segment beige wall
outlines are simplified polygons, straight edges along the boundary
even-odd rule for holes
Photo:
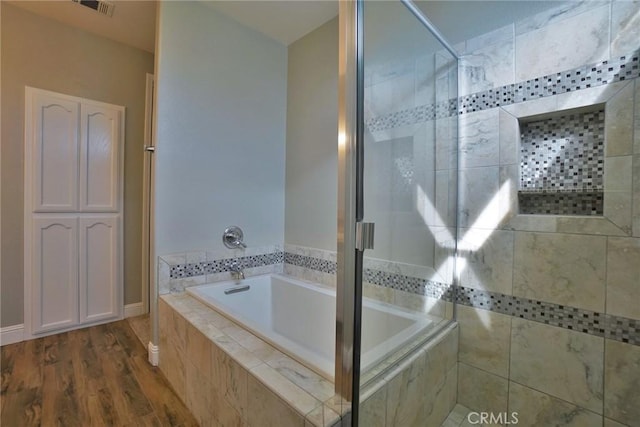
[[[146,73],[153,73],[154,58],[152,54],[82,31],[30,13],[12,5],[3,4],[1,22],[2,88],[2,151],[1,156],[2,234],[1,313],[0,325],[3,327],[23,323],[23,163],[24,89],[25,85],[115,104],[126,106],[124,216],[124,255],[125,305],[141,301],[141,226],[144,107]]]
[[[285,243],[336,251],[337,173],[338,152],[337,145],[338,68],[338,19],[335,18],[290,45],[288,51],[287,112],[285,229]]]

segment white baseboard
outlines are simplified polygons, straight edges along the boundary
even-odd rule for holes
[[[0,346],[2,346],[19,342],[24,341],[24,325],[22,324],[0,328]],[[125,305],[124,310],[124,318],[139,316],[145,313],[142,302],[136,303]],[[64,332],[64,330],[52,331],[48,333],[38,335],[38,337]],[[38,338],[33,336],[26,339]],[[74,327],[78,329],[78,326]]]
[[[14,325],[2,328],[0,328],[0,346],[16,343],[24,340],[23,331],[24,333],[24,327],[23,323],[18,325]]]
[[[145,314],[144,307],[142,302],[138,303],[129,304],[124,306],[124,318],[134,317],[140,315]]]
[[[158,366],[159,360],[159,347],[155,345],[151,342],[149,342],[148,345],[148,359],[149,363],[153,366]]]

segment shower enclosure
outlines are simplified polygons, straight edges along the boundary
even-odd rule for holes
[[[211,2],[161,2],[159,16],[158,122],[155,208],[158,298],[155,342],[159,345],[159,368],[202,424],[291,425],[334,425],[341,417],[345,425],[379,426],[440,425],[455,402],[457,379],[457,332],[453,290],[456,241],[457,167],[457,58],[432,32],[426,19],[407,2],[340,2],[339,20],[332,19],[287,47],[229,18]],[[230,249],[223,246],[220,234],[232,224],[243,227],[247,248]],[[228,179],[237,164],[229,160],[241,159],[247,172]],[[232,276],[241,267],[247,281],[240,286]],[[389,408],[382,419],[375,410]],[[339,174],[339,192],[332,181]],[[211,290],[212,301],[203,297]]]
[[[497,416],[518,412],[521,423],[593,425],[635,425],[640,417],[634,385],[639,382],[638,289],[640,242],[639,140],[640,130],[639,2],[621,1],[585,2],[504,2],[494,7],[484,2],[419,2],[459,46],[460,58],[410,2],[340,1],[340,14],[288,45],[280,44],[216,10],[220,2],[160,2],[158,39],[155,220],[154,245],[158,260],[153,344],[159,347],[159,368],[202,423],[245,425],[314,425],[409,426],[440,426],[453,406]],[[324,369],[268,337],[254,334],[235,317],[225,316],[182,291],[219,282],[229,290],[232,269],[241,264],[252,291],[222,295],[250,299],[279,316],[280,334],[302,335],[328,362]],[[230,250],[222,246],[221,232],[233,223],[244,228],[248,248]],[[280,296],[269,300],[255,292],[264,273]],[[315,286],[334,303],[319,316],[321,299],[300,291]],[[587,191],[549,193],[546,183],[564,190],[582,181]],[[307,283],[294,292],[278,275]],[[595,157],[578,149],[586,138],[593,142]],[[555,167],[559,164],[577,168],[569,178]],[[548,197],[554,197],[560,209],[546,208]],[[236,158],[242,160],[245,173],[237,174]],[[544,209],[533,214],[527,203]],[[550,164],[548,171],[531,165]]]
[[[389,377],[389,372],[424,349],[427,342],[452,323],[455,311],[454,274],[456,239],[457,175],[457,57],[455,52],[414,4],[408,1],[372,2],[340,2],[339,111],[339,161],[337,331],[335,380],[336,390],[351,403],[352,424],[358,425],[364,390]],[[374,329],[402,329],[402,325],[375,319],[363,309],[363,300],[376,300],[412,314],[419,313],[423,320],[406,339],[392,342],[381,352],[384,356],[372,362],[360,357],[371,345]],[[420,413],[394,419],[396,423],[407,423]]]

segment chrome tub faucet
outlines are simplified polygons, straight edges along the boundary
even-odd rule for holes
[[[238,261],[234,260],[226,265],[233,279],[238,281],[241,280],[245,279],[245,276],[243,271]]]

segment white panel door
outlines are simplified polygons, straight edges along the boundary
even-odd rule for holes
[[[120,110],[106,106],[83,103],[81,109],[80,177],[80,211],[118,212],[119,206],[119,190],[120,186],[118,165],[119,161],[120,137]]]
[[[32,145],[31,150],[33,157],[33,212],[67,212],[77,210],[78,179],[79,133],[79,103],[47,93],[39,92],[33,92],[31,115],[32,129],[27,129],[27,143]]]
[[[123,164],[125,107],[33,88],[25,87],[25,182],[24,193],[25,232],[24,259],[25,297],[24,301],[26,334],[35,335],[67,330],[120,318],[123,312],[122,246]]]
[[[32,328],[34,333],[43,332],[71,326],[78,324],[78,236],[77,217],[57,217],[49,215],[42,218],[34,218],[32,232],[33,241],[32,272]]]
[[[120,286],[118,249],[119,245],[119,215],[102,215],[80,218],[80,242],[79,246],[80,258],[80,276],[79,280],[80,298],[80,322],[84,323],[116,317],[120,315]]]

